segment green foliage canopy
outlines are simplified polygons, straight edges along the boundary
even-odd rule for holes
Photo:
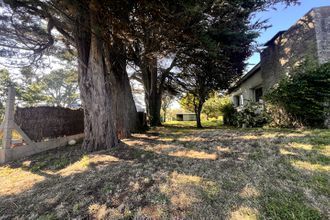
[[[208,98],[203,106],[202,113],[206,114],[208,118],[216,118],[221,115],[223,115],[223,109],[229,102],[230,104],[230,100],[228,97],[220,96],[220,95],[216,93],[212,93],[214,94],[211,94],[209,100]]]
[[[191,112],[195,112],[195,104],[198,105],[196,102],[198,102],[198,101],[193,94],[189,93],[188,93],[184,95],[179,101],[181,108],[187,111]]]
[[[0,69],[0,120],[4,119],[3,118],[7,96],[8,87],[13,84],[8,70],[4,69]]]
[[[46,97],[46,102],[51,105],[67,107],[73,105],[77,105],[79,97],[78,90],[78,83],[77,72],[73,69],[69,69],[67,70],[63,69],[59,69],[51,72],[43,77],[42,81],[44,88],[44,93]]]

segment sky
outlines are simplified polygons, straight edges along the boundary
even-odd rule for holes
[[[275,6],[276,10],[270,10],[263,12],[257,13],[255,19],[260,19],[262,20],[269,19],[268,24],[272,26],[266,30],[262,31],[257,41],[258,44],[262,44],[265,43],[273,37],[277,32],[288,29],[294,24],[302,17],[313,8],[317,7],[326,6],[330,6],[330,0],[300,0],[301,4],[300,5],[285,7],[282,3]],[[256,64],[260,61],[259,53],[254,53],[252,57],[247,61],[248,65],[247,69],[250,69]]]

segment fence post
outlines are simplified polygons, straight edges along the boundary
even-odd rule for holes
[[[3,147],[4,149],[8,149],[11,148],[12,142],[12,131],[14,127],[14,119],[15,109],[14,111],[15,103],[15,88],[11,86],[11,87],[8,88],[8,96],[6,106],[4,119],[3,126]]]

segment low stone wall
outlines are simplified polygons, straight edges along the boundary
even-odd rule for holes
[[[16,109],[14,118],[15,122],[27,135],[31,140],[36,141],[40,141],[47,138],[54,138],[61,137],[83,133],[84,131],[84,113],[82,109],[76,110],[58,107],[33,107],[29,108],[18,108]]]

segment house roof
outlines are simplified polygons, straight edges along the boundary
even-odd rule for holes
[[[260,70],[261,66],[261,64],[259,63],[255,66],[247,73],[236,82],[235,85],[230,88],[229,88],[228,92],[230,93],[234,91],[243,83],[257,72]]]
[[[260,70],[261,66],[260,62],[255,66],[247,73],[243,76],[230,88],[229,87],[228,93],[230,93],[234,91],[243,83],[257,72]],[[264,44],[264,46],[268,46],[272,44],[277,38],[286,32],[287,31],[280,31],[275,35],[268,41]]]
[[[228,89],[228,93],[230,93],[234,91],[243,83],[252,76],[258,71],[259,71],[261,67],[260,63],[259,62],[256,66],[243,76],[231,87]],[[275,35],[268,41],[263,45],[266,47],[267,47],[274,43],[275,40],[280,36],[284,34],[288,31],[294,27],[292,26],[287,30],[280,31]],[[330,9],[330,6],[324,6],[320,7],[312,8],[310,11],[305,14],[305,16],[309,14],[313,11],[319,9],[325,8]],[[299,21],[301,18],[298,20]]]
[[[288,30],[284,30],[280,31],[272,38],[264,44],[264,46],[268,46],[274,42],[278,37],[289,31],[295,26],[293,24]],[[319,7],[314,7],[307,12],[303,17],[298,19],[299,20],[294,23],[296,24],[302,19],[306,16],[310,14],[312,13],[310,12],[320,9],[326,9],[330,10],[330,6],[321,6]]]
[[[264,44],[264,46],[268,46],[274,42],[277,38],[286,32],[288,31],[279,31],[276,35],[275,34],[273,38],[272,38]]]
[[[260,62],[255,66],[247,73],[243,76],[230,88],[229,87],[228,93],[230,93],[234,91],[243,83],[258,71],[260,70],[261,66]],[[280,31],[275,35],[268,41],[264,44],[264,46],[268,46],[272,44],[277,38],[286,32],[287,31]]]

